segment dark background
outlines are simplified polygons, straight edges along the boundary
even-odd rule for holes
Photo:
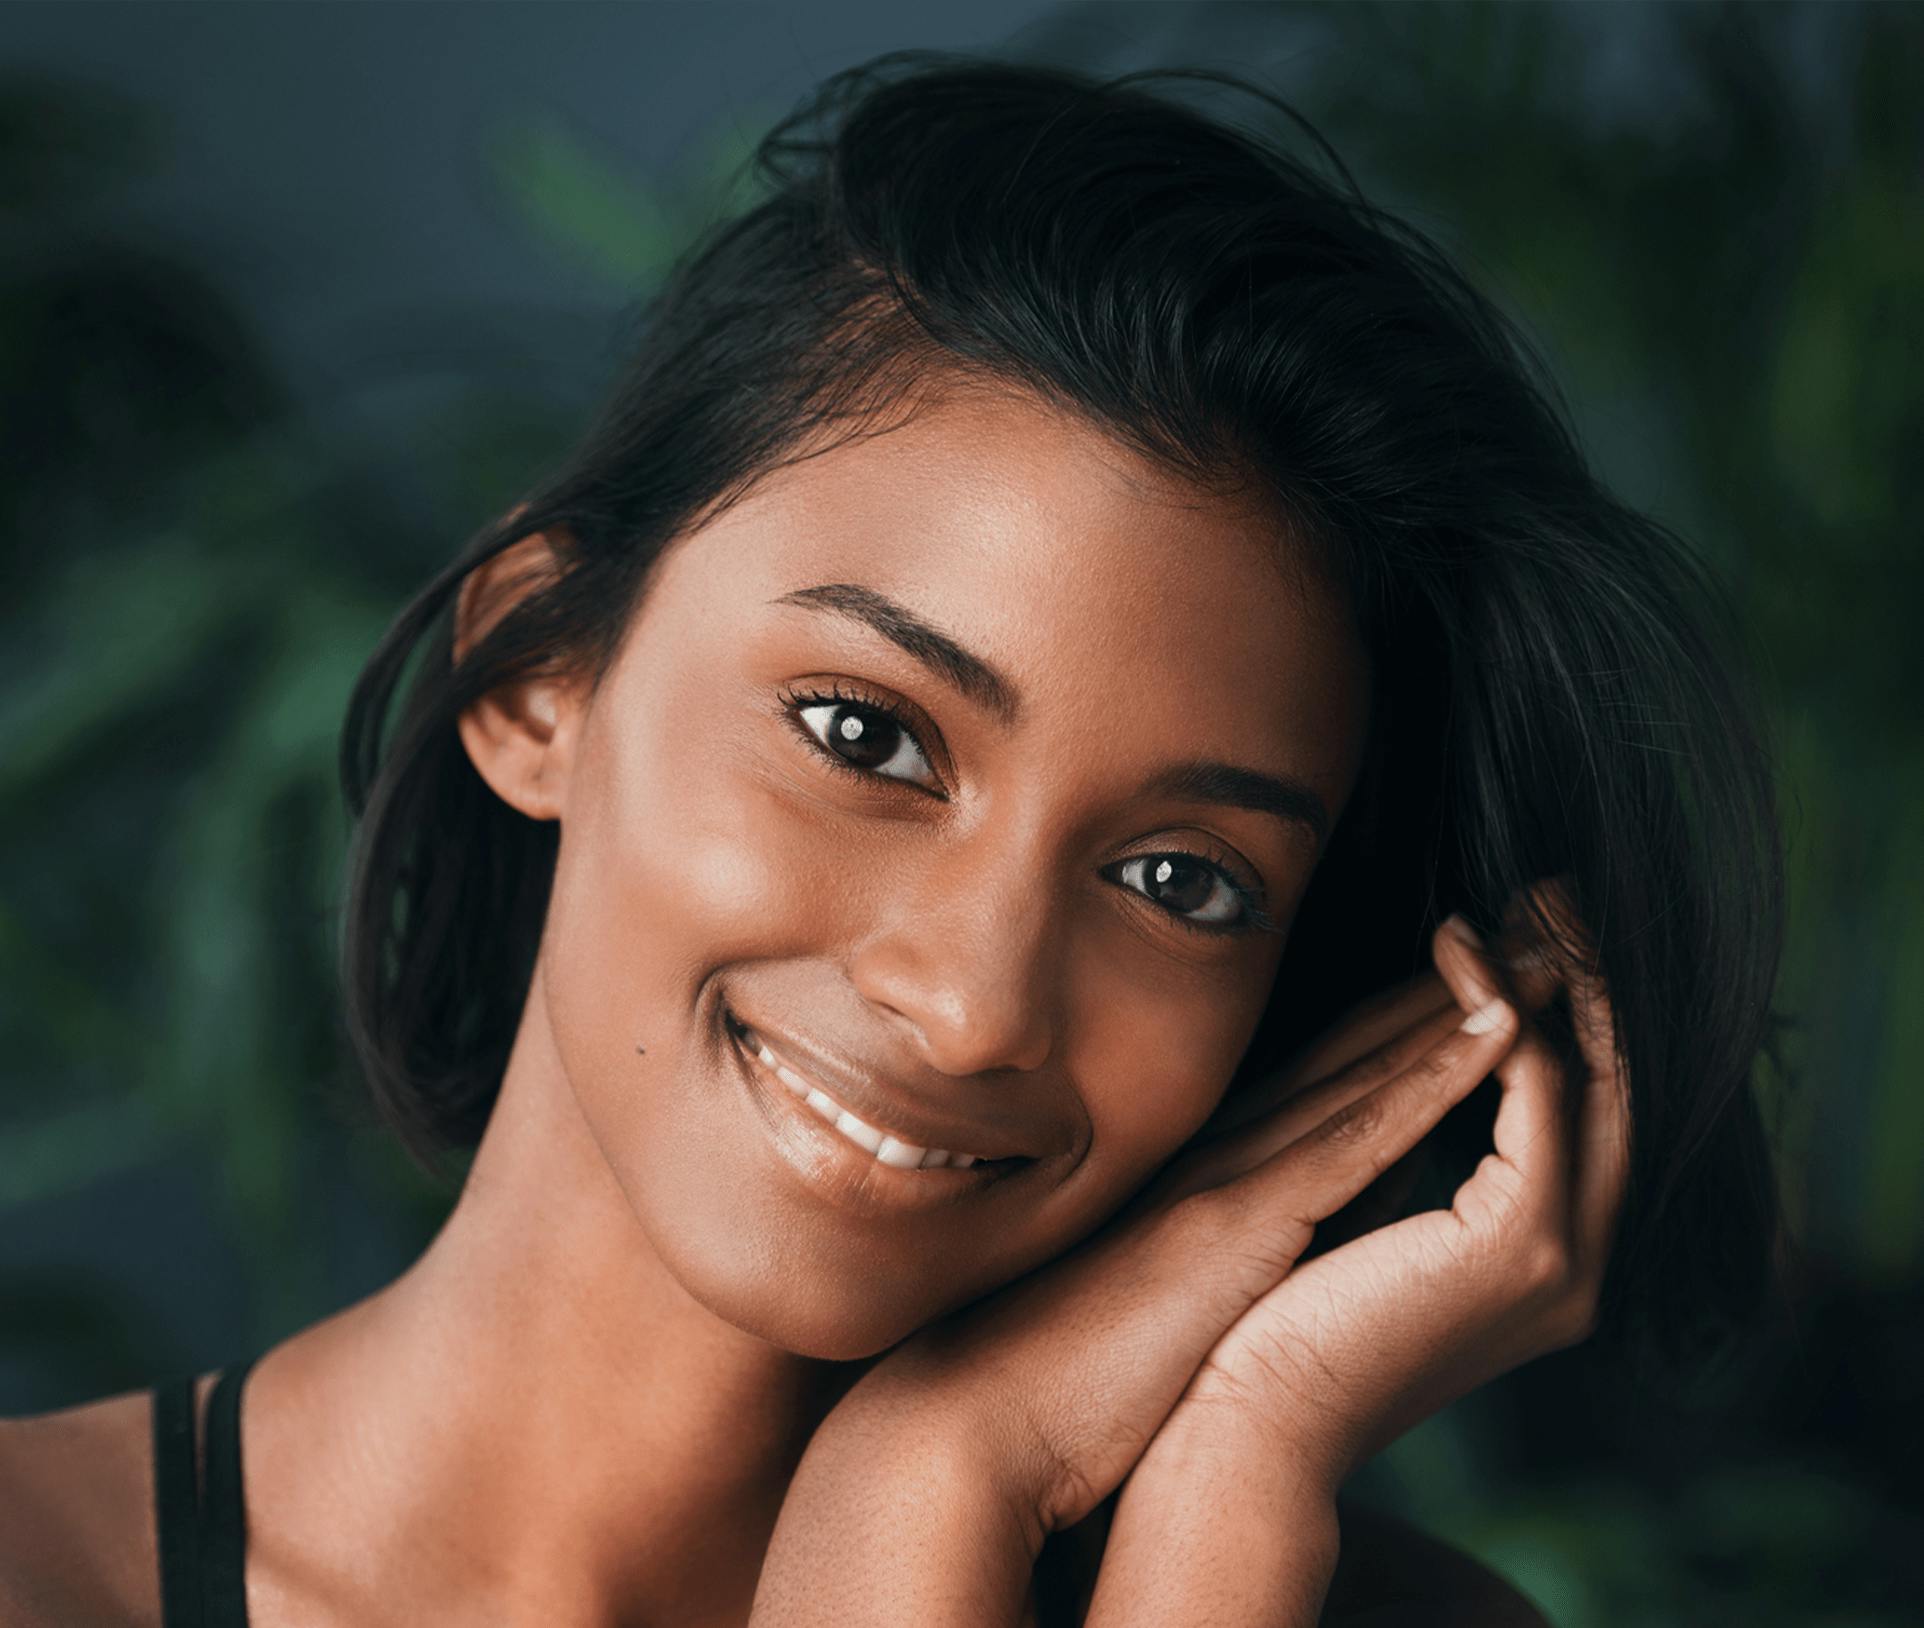
[[[1777,741],[1794,894],[1785,986],[1797,1083],[1765,1082],[1801,1257],[1798,1320],[1691,1408],[1645,1393],[1582,1349],[1541,1359],[1410,1432],[1354,1483],[1512,1575],[1560,1623],[1899,1625],[1924,1612],[1918,1448],[1924,1437],[1924,549],[1919,542],[1924,405],[1924,9],[1888,4],[1057,5],[980,0],[966,7],[502,4],[0,5],[0,1355],[0,1414],[40,1411],[231,1360],[379,1287],[421,1249],[448,1205],[366,1121],[343,1050],[330,964],[346,821],[332,773],[351,678],[407,592],[572,438],[619,357],[619,323],[700,222],[741,199],[724,178],[768,123],[823,75],[887,48],[952,47],[1113,70],[1177,62],[1249,72],[1314,119],[1372,194],[1437,235],[1546,350],[1605,477],[1712,557],[1748,622]]]

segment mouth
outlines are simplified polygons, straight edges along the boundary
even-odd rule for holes
[[[724,1026],[746,1063],[850,1149],[865,1156],[873,1165],[911,1177],[944,1184],[990,1179],[1035,1162],[1026,1155],[988,1156],[968,1149],[932,1147],[903,1129],[872,1122],[843,1104],[825,1086],[774,1050],[762,1036],[725,1006],[721,1009]]]

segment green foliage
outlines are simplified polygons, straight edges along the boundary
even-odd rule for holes
[[[745,124],[733,123],[711,136],[690,165],[688,178],[674,177],[666,187],[643,185],[622,171],[619,161],[575,124],[551,113],[531,113],[506,119],[490,144],[493,173],[503,198],[553,247],[572,253],[618,290],[633,294],[655,286],[702,225],[752,203],[757,191],[742,167],[755,145]]]

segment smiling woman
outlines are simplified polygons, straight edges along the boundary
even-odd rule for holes
[[[1282,938],[1261,923],[1288,917],[1315,867],[1318,822],[1288,814],[1343,806],[1360,760],[1368,689],[1364,654],[1334,592],[1295,586],[1268,516],[1127,459],[1081,418],[1022,396],[956,385],[895,427],[785,467],[672,543],[595,691],[559,678],[495,688],[460,718],[465,752],[504,804],[559,820],[563,836],[537,982],[545,1045],[635,1215],[684,1288],[729,1323],[796,1353],[858,1360],[1066,1249],[1138,1188],[1212,1112],[1271,995]],[[474,637],[482,638],[495,570],[516,583],[560,569],[543,535],[470,577]],[[733,1069],[730,1018],[796,1073],[810,1107],[765,1068]],[[935,1173],[895,1174],[904,1146],[962,1155]]]
[[[370,658],[346,720],[343,780],[358,821],[342,957],[349,1024],[376,1100],[423,1160],[473,1148],[458,1204],[427,1254],[390,1287],[226,1371],[5,1426],[0,1483],[35,1518],[0,1538],[7,1621],[1089,1624],[1541,1621],[1523,1599],[1462,1555],[1335,1501],[1354,1467],[1436,1408],[1537,1355],[1593,1336],[1671,1359],[1744,1319],[1768,1284],[1777,1213],[1749,1074],[1764,1042],[1782,923],[1770,780],[1706,585],[1677,541],[1603,492],[1530,375],[1529,351],[1424,238],[1259,142],[1131,81],[914,54],[840,75],[761,144],[765,199],[697,244],[647,311],[640,348],[579,449],[421,590]]]

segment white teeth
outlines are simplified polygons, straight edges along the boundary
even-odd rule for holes
[[[845,1135],[872,1153],[878,1152],[884,1139],[883,1133],[847,1111],[843,1111],[835,1122],[837,1128]]]
[[[781,1062],[751,1030],[743,1032],[743,1045],[753,1049],[756,1056],[792,1093],[803,1100],[816,1114],[885,1164],[904,1169],[966,1168],[977,1162],[978,1156],[916,1146],[872,1127]]]
[[[893,1137],[884,1136],[876,1152],[877,1159],[881,1162],[898,1168],[913,1169],[920,1167],[928,1150],[902,1142]]]

